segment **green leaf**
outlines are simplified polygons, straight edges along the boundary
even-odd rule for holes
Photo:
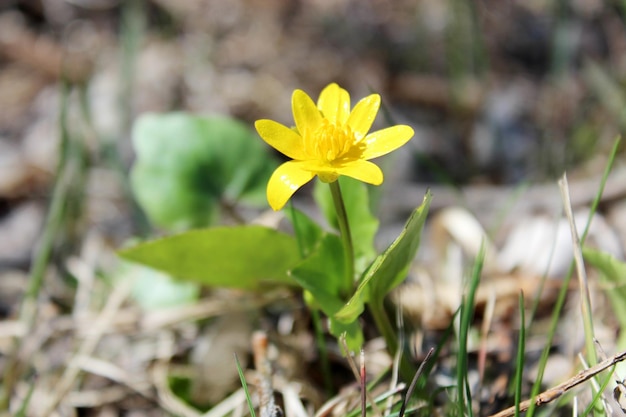
[[[329,330],[331,334],[337,338],[345,337],[346,344],[349,350],[355,353],[359,351],[364,342],[363,332],[358,321],[354,321],[350,323],[344,323],[329,317]]]
[[[380,255],[374,261],[366,271],[357,289],[349,301],[334,317],[339,320],[346,322],[350,322],[360,315],[364,308],[364,303],[369,301],[376,302],[383,299],[389,292],[403,281],[414,258],[419,246],[421,234],[428,212],[431,199],[431,195],[429,191],[424,198],[422,205],[415,210],[411,215],[400,234],[390,246]]]
[[[175,277],[211,286],[238,288],[251,290],[272,284],[283,284],[296,285],[286,272],[299,262],[300,258],[294,238],[278,231],[260,226],[242,226],[240,227],[221,227],[190,231],[138,245],[118,252],[124,258],[163,271]]]
[[[357,274],[361,273],[376,255],[374,244],[374,239],[378,229],[379,223],[378,219],[371,214],[369,206],[368,190],[366,185],[360,181],[343,176],[338,179],[349,221],[349,225],[353,241],[355,260],[355,270]],[[314,197],[330,225],[336,228],[338,227],[335,209],[329,185],[317,180],[314,191]]]
[[[322,311],[330,317],[343,307],[343,302],[339,295],[341,285],[343,280],[344,262],[342,247],[342,243],[339,237],[333,234],[325,234],[312,255],[304,260],[293,269],[290,273],[294,280],[312,295]]]
[[[179,230],[210,225],[214,222],[219,212],[220,202],[225,201],[231,204],[244,199],[247,203],[266,204],[264,196],[266,183],[276,164],[269,156],[262,142],[251,129],[239,121],[223,116],[199,117],[184,113],[164,114],[144,114],[133,125],[132,138],[137,157],[131,172],[131,185],[137,200],[152,222],[162,227]]]
[[[606,283],[611,285],[612,289],[606,292],[613,306],[614,311],[617,318],[621,324],[620,328],[626,329],[626,286],[624,286],[624,278],[626,275],[626,264],[622,261],[616,259],[613,255],[595,250],[588,247],[583,247],[583,256],[586,263],[595,267],[601,272],[601,277]],[[625,335],[620,338],[624,339]]]
[[[290,208],[284,211],[287,217],[288,217],[292,224],[303,259],[309,256],[314,252],[325,233],[321,227],[317,223],[304,213],[290,205]]]
[[[362,345],[364,340],[361,328],[356,318],[352,323],[341,322],[334,319],[333,315],[343,307],[344,303],[339,294],[343,279],[344,262],[341,238],[333,234],[325,234],[318,243],[312,255],[304,260],[295,268],[291,272],[292,277],[300,284],[305,291],[308,306],[320,308],[329,318],[329,330],[331,334],[338,338],[345,336],[349,350],[358,351]]]

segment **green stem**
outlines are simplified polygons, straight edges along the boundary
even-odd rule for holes
[[[395,355],[399,348],[398,343],[398,338],[394,328],[390,321],[388,316],[385,311],[383,304],[383,301],[372,300],[368,305],[376,326],[386,342],[387,349],[392,357]],[[399,372],[402,378],[406,381],[410,381],[414,378],[415,370],[403,352],[400,356]]]
[[[322,326],[322,321],[318,310],[312,307],[311,311],[313,324],[316,337],[316,342],[318,350],[320,354],[320,360],[322,369],[325,392],[331,397],[333,392],[332,376],[326,343],[324,339],[324,332]]]
[[[348,218],[338,181],[334,181],[329,184],[335,208],[345,256],[345,281],[344,290],[346,294],[351,294],[354,283],[354,250],[349,225]]]
[[[332,376],[328,355],[328,351],[324,337],[324,332],[319,311],[316,307],[309,305],[309,308],[311,312],[312,321],[315,333],[316,344],[319,352],[322,369],[324,385],[326,392],[331,397],[333,393]],[[298,217],[291,199],[289,202],[289,208],[297,242],[301,258],[305,259],[305,252],[303,239],[301,229],[298,223]]]

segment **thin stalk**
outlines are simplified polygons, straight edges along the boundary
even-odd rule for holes
[[[251,417],[257,417],[255,412],[254,407],[244,374],[242,367],[236,353],[235,352],[234,356],[238,373],[242,387],[244,391],[249,411]]]
[[[338,180],[329,184],[335,208],[344,251],[345,267],[345,283],[343,287],[346,294],[350,294],[354,283],[354,249],[346,210]]]
[[[524,296],[522,291],[520,291],[519,298],[520,327],[519,334],[518,351],[516,361],[516,368],[514,380],[515,413],[515,417],[520,417],[520,409],[519,405],[521,402],[523,375],[525,351],[525,339],[526,337],[525,332],[526,328],[525,317],[525,309]]]

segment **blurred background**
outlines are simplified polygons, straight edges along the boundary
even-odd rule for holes
[[[374,91],[382,94],[384,107],[377,121],[378,127],[403,122],[415,128],[415,138],[382,167],[395,184],[424,184],[415,195],[391,191],[385,215],[409,211],[420,202],[426,185],[441,184],[454,188],[465,185],[514,186],[531,182],[552,181],[567,169],[571,179],[599,176],[614,140],[626,123],[624,82],[626,71],[626,4],[622,1],[581,0],[483,1],[451,0],[301,0],[4,0],[0,5],[0,213],[26,219],[27,229],[10,240],[0,258],[25,263],[43,219],[42,202],[46,202],[61,158],[79,155],[75,191],[86,190],[92,198],[85,200],[87,217],[122,240],[137,230],[137,219],[129,220],[127,173],[134,158],[130,138],[133,120],[142,113],[185,110],[198,114],[226,114],[251,124],[260,117],[291,124],[290,95],[298,87],[315,97],[326,84],[336,81],[350,91],[354,101]],[[452,200],[443,191],[433,204],[447,205]],[[71,137],[77,145],[68,151],[61,141]],[[473,211],[484,211],[491,197]],[[10,253],[21,248],[21,256]]]
[[[76,256],[96,269],[110,261],[112,250],[131,237],[148,233],[147,221],[133,201],[127,178],[134,156],[130,138],[134,119],[145,112],[189,111],[198,114],[226,114],[250,124],[261,117],[292,124],[290,99],[293,89],[301,88],[314,98],[329,82],[337,82],[351,93],[353,102],[373,92],[380,93],[384,103],[376,125],[409,124],[416,130],[415,138],[382,166],[387,177],[393,179],[384,216],[401,218],[420,203],[426,186],[435,187],[434,208],[446,206],[460,189],[491,189],[472,209],[484,216],[502,190],[511,191],[524,184],[551,183],[566,170],[572,181],[600,178],[616,136],[626,127],[626,0],[64,0],[0,0],[0,310],[0,318],[16,318],[29,273],[47,278],[48,317],[77,310],[73,279],[81,276]],[[533,201],[558,200],[553,188],[533,194]],[[623,181],[611,190],[614,201],[626,194]],[[586,193],[580,203],[590,202],[598,188],[596,182]],[[626,207],[621,204],[613,217],[624,219]],[[19,329],[6,326],[4,334],[19,336]],[[7,339],[2,339],[1,351],[8,352]],[[33,258],[33,247],[46,255]],[[613,226],[625,229],[623,220]]]
[[[594,0],[473,1],[449,0],[348,1],[344,0],[289,1],[285,0],[180,1],[168,0],[4,0],[0,6],[1,132],[4,146],[36,147],[32,143],[52,145],[59,129],[48,128],[42,138],[36,135],[37,127],[45,117],[54,121],[59,92],[58,85],[63,79],[84,86],[95,133],[100,139],[94,146],[115,142],[127,162],[128,127],[136,115],[149,111],[187,110],[201,114],[226,113],[250,122],[262,117],[291,123],[290,93],[300,87],[314,97],[329,82],[336,81],[348,89],[356,100],[372,91],[381,92],[390,120],[411,124],[418,134],[407,152],[412,154],[410,179],[420,181],[515,183],[525,179],[542,180],[559,175],[566,168],[587,162],[609,146],[623,124],[623,84],[626,48],[623,2]],[[54,156],[27,156],[47,160],[44,170],[54,167]]]

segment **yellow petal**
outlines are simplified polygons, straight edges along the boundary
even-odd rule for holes
[[[350,97],[347,91],[339,87],[335,82],[325,87],[320,94],[317,104],[318,108],[323,114],[324,117],[334,124],[344,124],[346,121],[350,113]]]
[[[357,160],[348,163],[341,167],[337,167],[337,172],[341,175],[345,175],[370,184],[379,185],[383,182],[383,173],[377,165],[371,162],[363,160]]]
[[[267,186],[267,196],[270,206],[275,210],[280,210],[294,193],[303,185],[310,181],[316,174],[303,168],[304,161],[288,161],[279,166],[272,175]]]
[[[366,136],[364,140],[365,149],[362,155],[362,159],[372,159],[386,154],[402,146],[411,139],[414,134],[413,128],[405,125],[398,125],[374,132]]]
[[[377,94],[373,94],[364,98],[357,103],[348,118],[347,123],[352,130],[357,140],[361,140],[368,132],[376,117],[380,104],[380,96]]]
[[[331,182],[336,181],[339,175],[337,168],[324,162],[316,160],[309,160],[307,161],[303,161],[302,164],[303,169],[315,173],[321,181],[327,183]]]
[[[255,122],[255,127],[261,138],[271,146],[288,157],[298,160],[305,158],[304,147],[302,137],[293,130],[281,124],[271,120],[263,119]]]
[[[301,136],[305,136],[307,132],[316,130],[320,125],[322,121],[322,115],[310,97],[303,90],[295,90],[292,96],[292,108],[295,124]]]

